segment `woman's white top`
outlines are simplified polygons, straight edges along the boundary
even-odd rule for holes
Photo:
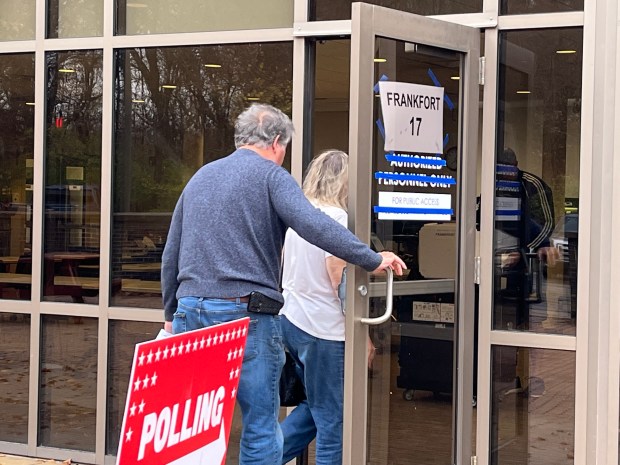
[[[341,304],[337,293],[333,288],[326,267],[326,259],[332,255],[307,242],[291,229],[286,232],[284,247],[283,274],[282,281],[285,302],[280,314],[285,316],[289,321],[300,329],[315,337],[328,340],[345,341],[345,319],[341,309]],[[347,213],[342,209],[337,207],[316,205],[319,209],[346,227],[347,223]]]

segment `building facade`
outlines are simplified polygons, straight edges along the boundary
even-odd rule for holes
[[[135,343],[154,338],[163,322],[159,270],[172,210],[185,183],[200,166],[232,152],[234,118],[253,101],[269,103],[291,115],[297,129],[284,165],[299,181],[310,159],[324,149],[337,148],[350,152],[349,227],[376,249],[389,249],[403,256],[409,267],[407,276],[392,283],[353,268],[348,284],[345,384],[345,464],[618,464],[620,401],[620,317],[613,304],[618,298],[620,260],[618,199],[620,128],[620,10],[616,0],[378,0],[369,5],[337,0],[166,2],[159,0],[5,0],[0,23],[0,452],[107,465],[115,462]],[[381,80],[442,89],[441,147],[434,151],[389,146],[390,116],[381,103]],[[385,206],[426,201],[443,203],[439,215]],[[233,425],[228,462],[235,463],[239,425]],[[371,370],[366,367],[366,337],[378,348]],[[406,130],[426,131],[423,119],[413,112]]]

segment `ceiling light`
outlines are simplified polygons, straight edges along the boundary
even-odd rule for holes
[[[531,91],[527,90],[517,90],[516,93],[519,94],[531,94]]]
[[[375,94],[375,97],[380,98],[380,94]]]
[[[387,59],[385,58],[375,58],[372,60],[376,63],[383,63],[387,62]]]
[[[34,106],[35,104],[35,102],[26,102],[25,104],[29,106]]]
[[[220,68],[223,66],[219,64],[205,64],[204,66],[208,68]]]
[[[258,97],[247,97],[246,99],[250,101],[257,101],[261,99]]]
[[[135,103],[145,103],[145,100],[141,99],[132,99],[132,102]]]
[[[450,79],[453,80],[460,80],[460,76],[451,76]]]
[[[175,89],[178,87],[175,85],[162,85],[161,87],[165,89]]]
[[[58,71],[61,73],[75,73],[76,71],[72,69],[64,68],[60,68]]]
[[[557,49],[556,54],[574,54],[578,52],[575,50],[570,50],[566,49],[568,50],[558,50]]]

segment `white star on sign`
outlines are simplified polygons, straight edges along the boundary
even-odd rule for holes
[[[150,380],[147,374],[143,380],[143,389],[147,388],[148,386],[148,384]]]
[[[238,356],[241,357],[243,353],[243,348],[240,347],[239,349],[239,353]]]
[[[234,387],[231,392],[231,398],[234,398],[236,394],[236,390]]]
[[[183,349],[184,345],[181,343],[180,345],[179,343],[177,355],[181,355],[183,353]]]
[[[239,376],[240,369],[238,367],[235,371],[235,377],[238,378]]]
[[[139,413],[143,413],[145,405],[146,405],[144,401],[142,399],[141,402],[138,407],[139,407]]]
[[[225,334],[225,338],[226,342],[228,342],[230,338],[230,333],[231,335],[230,331],[227,331],[226,336]]]
[[[144,354],[141,354],[139,358],[139,366],[142,366],[144,364],[144,360],[145,356]]]
[[[134,383],[134,391],[135,391],[139,390],[141,382],[140,378],[138,377]]]
[[[149,351],[149,353],[147,357],[147,364],[150,364],[152,361],[153,355],[152,351]]]
[[[167,346],[166,346],[164,350],[163,351],[163,359],[167,359],[169,350]]]
[[[208,348],[211,344],[211,341],[212,339],[210,334],[206,341],[207,345]]]
[[[198,344],[199,344],[198,340],[195,340],[193,344],[193,351],[196,351],[198,348]]]
[[[233,353],[234,352],[230,351],[229,350],[228,355],[227,361],[230,361],[232,357]]]
[[[130,416],[134,416],[135,415],[135,411],[137,407],[136,407],[135,403],[132,403],[132,406],[130,408]]]
[[[236,359],[238,355],[238,349],[235,349],[233,353],[233,358]]]
[[[131,439],[133,432],[131,428],[126,432],[126,442],[129,442]]]
[[[154,373],[151,378],[151,386],[154,386],[156,384],[157,378],[158,378],[156,373]]]
[[[177,347],[176,349],[176,344],[175,346],[174,344],[170,350],[171,354],[171,357],[174,357],[176,353]]]
[[[186,354],[190,352],[192,345],[192,344],[189,340],[186,345],[186,351],[185,349]]]
[[[232,380],[234,376],[235,371],[233,370],[231,370],[230,373],[230,375],[229,379]]]
[[[242,329],[242,336],[245,336],[247,332],[247,330],[244,326]]]
[[[162,352],[159,347],[157,351],[155,354],[155,361],[159,361],[160,359],[160,357]]]
[[[203,336],[202,339],[200,341],[200,349],[203,349],[205,344],[205,339]]]
[[[221,333],[219,337],[220,341],[221,344],[224,340],[224,336],[225,337],[223,333]]]

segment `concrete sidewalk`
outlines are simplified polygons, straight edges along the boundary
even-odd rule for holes
[[[35,458],[18,456],[6,455],[0,453],[0,465],[78,465],[70,460],[63,461],[59,461],[48,459]]]

